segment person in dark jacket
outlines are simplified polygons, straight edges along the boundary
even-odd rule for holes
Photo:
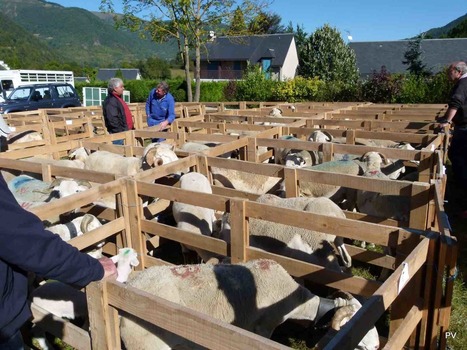
[[[54,279],[79,287],[83,287],[93,281],[99,280],[117,273],[115,264],[108,258],[95,259],[84,253],[62,240],[60,236],[45,230],[42,222],[38,217],[22,208],[18,203],[8,188],[4,178],[0,175],[0,220],[2,224],[0,228],[0,349],[23,349],[23,345],[20,330],[22,326],[31,316],[28,300],[28,272],[32,272],[42,277]]]
[[[110,134],[121,132],[133,129],[133,118],[130,110],[128,106],[122,98],[124,90],[124,82],[119,78],[111,78],[108,83],[108,95],[103,103],[103,111],[104,119],[107,130]],[[114,140],[113,144],[123,144],[123,140]]]
[[[459,197],[463,198],[460,209],[462,217],[467,218],[467,126],[467,63],[460,61],[450,64],[448,71],[449,79],[456,83],[451,91],[447,110],[443,117],[438,119],[441,127],[445,127],[449,124],[453,124],[454,128],[453,134],[449,148],[448,153],[449,160],[451,161],[454,180],[462,193]]]
[[[167,130],[168,126],[172,124],[175,119],[175,99],[169,91],[169,85],[165,82],[160,82],[157,87],[151,90],[146,102],[146,108],[147,123],[149,127],[158,126],[159,131]],[[153,142],[163,141],[166,139],[160,138],[158,139],[153,139]]]

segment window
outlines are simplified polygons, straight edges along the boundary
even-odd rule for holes
[[[28,87],[26,88],[19,88],[14,91],[9,97],[10,100],[27,100],[31,94],[32,90],[32,88]]]
[[[74,91],[73,90],[70,86],[66,85],[62,85],[64,86],[58,86],[56,87],[58,95],[58,98],[62,98],[75,97]]]

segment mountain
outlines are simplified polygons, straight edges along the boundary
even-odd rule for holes
[[[432,39],[441,38],[446,38],[452,30],[458,28],[463,25],[463,21],[467,21],[467,14],[464,15],[450,22],[444,26],[443,27],[433,28],[425,32],[425,34],[424,38],[434,38]],[[465,35],[461,37],[467,37],[467,33],[464,33],[466,34]],[[460,36],[455,36],[458,37]]]
[[[0,14],[0,51],[2,55],[0,59],[6,62],[12,67],[20,67],[22,66],[34,69],[41,67],[41,62],[52,61],[62,61],[63,59],[58,53],[50,50],[40,42],[29,32],[1,13]]]
[[[160,44],[142,39],[135,33],[122,29],[116,30],[108,16],[97,16],[92,12],[74,7],[66,7],[50,2],[39,0],[0,0],[0,12],[9,22],[13,22],[16,28],[22,28],[41,47],[41,51],[49,52],[53,56],[61,57],[64,61],[77,62],[82,65],[97,67],[116,67],[123,62],[129,62],[152,57],[157,57],[168,60],[175,58],[177,49],[174,42]],[[9,57],[1,57],[4,61],[10,64]],[[0,38],[0,46],[4,46],[5,42]],[[9,31],[8,27],[3,29]]]

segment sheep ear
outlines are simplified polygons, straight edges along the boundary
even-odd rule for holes
[[[136,256],[135,257],[134,256],[132,260],[131,258],[130,265],[134,267],[138,266],[140,262],[139,261]]]
[[[119,260],[119,256],[118,254],[114,256],[113,256],[110,258],[114,264],[117,264]]]

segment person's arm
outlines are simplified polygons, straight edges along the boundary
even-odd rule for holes
[[[106,271],[108,276],[112,270],[105,258],[101,262],[79,251],[74,247],[65,242],[57,235],[45,230],[42,221],[33,214],[21,208],[9,190],[2,176],[0,182],[0,219],[2,223],[0,230],[0,258],[12,266],[25,271],[30,271],[42,276],[55,279],[65,283],[72,284],[82,287],[93,281],[101,280],[105,275]]]

